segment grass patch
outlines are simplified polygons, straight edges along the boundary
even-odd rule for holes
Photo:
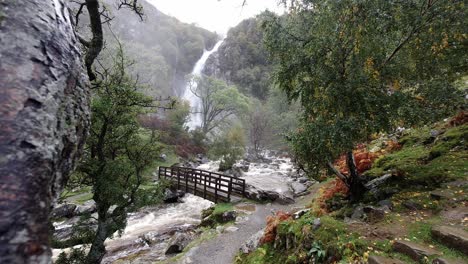
[[[234,209],[234,206],[230,203],[218,203],[220,204],[216,204],[212,213],[214,215],[221,215],[226,212],[235,210]]]

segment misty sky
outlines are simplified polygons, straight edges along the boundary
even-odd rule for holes
[[[278,0],[247,0],[246,5],[242,7],[243,0],[146,0],[164,13],[173,16],[182,21],[188,23],[195,23],[200,26],[209,30],[224,34],[229,28],[234,26],[244,19],[254,16],[266,9],[279,13],[282,13],[282,8],[277,5]]]

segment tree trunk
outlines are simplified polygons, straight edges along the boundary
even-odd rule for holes
[[[106,252],[106,249],[104,243],[107,238],[108,231],[107,222],[100,219],[98,223],[98,226],[95,237],[90,250],[87,256],[87,261],[85,261],[89,264],[97,264],[101,262]]]
[[[350,195],[350,201],[353,202],[357,201],[361,199],[365,191],[366,190],[362,179],[360,176],[356,166],[354,156],[352,152],[353,151],[348,151],[346,155],[346,160],[349,171],[349,175],[347,179]]]
[[[0,2],[0,168],[0,263],[51,263],[48,217],[53,201],[59,194],[79,156],[89,127],[89,100],[88,83],[82,64],[80,53],[71,23],[68,10],[64,5],[65,0],[32,0],[26,1],[4,0]]]

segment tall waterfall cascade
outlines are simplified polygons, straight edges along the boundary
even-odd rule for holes
[[[192,87],[190,87],[190,83],[187,83],[183,94],[182,99],[187,101],[190,103],[191,111],[190,119],[187,124],[190,130],[192,130],[198,127],[201,127],[202,123],[201,104],[201,99],[195,95],[192,91],[196,89],[196,83],[192,84]],[[200,76],[210,55],[217,51],[220,46],[224,40],[224,39],[217,42],[214,47],[210,50],[205,50],[202,56],[196,63],[192,71],[192,76]]]

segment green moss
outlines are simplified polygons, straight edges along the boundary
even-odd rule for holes
[[[468,175],[468,165],[465,160],[468,160],[468,123],[462,126],[446,129],[447,130],[439,129],[440,135],[431,143],[427,143],[430,136],[430,130],[428,127],[413,130],[400,141],[404,145],[402,149],[386,155],[378,159],[370,170],[365,174],[372,177],[382,176],[386,171],[393,171],[405,177],[399,180],[399,184],[403,187],[413,187],[417,185],[427,186],[432,188],[437,187],[443,182],[464,178]]]
[[[458,127],[452,128],[448,130],[441,136],[437,140],[432,147],[429,154],[431,158],[435,158],[443,155],[454,149],[456,147],[460,147],[458,148],[467,150],[468,138],[468,125],[464,125]]]

